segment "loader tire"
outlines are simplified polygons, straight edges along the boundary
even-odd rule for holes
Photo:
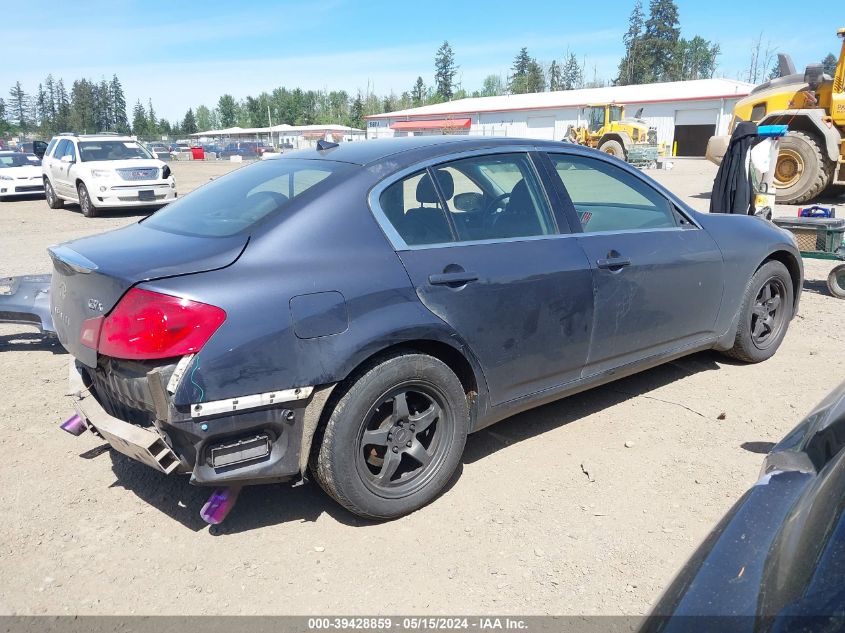
[[[624,161],[626,158],[624,147],[619,141],[613,140],[609,140],[604,142],[598,147],[599,151],[609,154]]]
[[[784,204],[802,204],[815,199],[826,187],[830,180],[832,165],[827,159],[818,141],[809,135],[799,131],[791,131],[780,141],[779,152],[775,174],[776,202]]]

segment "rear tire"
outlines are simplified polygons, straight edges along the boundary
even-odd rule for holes
[[[61,209],[64,205],[64,201],[58,197],[49,179],[45,177],[44,182],[45,196],[49,209]]]
[[[619,142],[615,140],[607,140],[598,147],[599,151],[609,154],[621,160],[626,160],[625,151],[623,145]]]
[[[830,162],[826,158],[818,141],[809,135],[799,131],[790,131],[780,142],[775,174],[776,202],[786,204],[800,204],[813,200],[819,196],[828,184],[830,177]]]
[[[87,189],[84,183],[80,182],[77,186],[78,198],[81,211],[84,216],[90,218],[96,217],[97,213],[97,209],[93,204]]]
[[[468,402],[461,382],[447,365],[434,357],[410,351],[382,358],[351,377],[343,394],[331,410],[312,470],[321,486],[333,499],[355,514],[368,519],[393,519],[412,512],[429,503],[439,494],[453,475],[461,459],[469,426]]]
[[[833,296],[840,299],[845,299],[845,264],[840,264],[833,268],[829,274],[827,280],[827,285],[828,289]]]
[[[794,303],[794,291],[790,274],[784,264],[778,261],[771,260],[764,263],[755,273],[748,287],[739,311],[736,337],[732,348],[724,352],[727,356],[749,363],[757,363],[768,359],[777,351],[787,331]]]

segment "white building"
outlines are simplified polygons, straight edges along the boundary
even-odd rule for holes
[[[625,104],[627,117],[632,117],[642,107],[642,117],[649,126],[657,128],[658,142],[665,143],[677,156],[703,156],[709,136],[727,133],[734,103],[749,93],[754,84],[727,79],[716,78],[697,80],[488,97],[469,98],[367,117],[367,138],[449,133],[561,140],[570,125],[585,124],[583,106],[606,103]]]
[[[252,128],[234,127],[216,130],[210,130],[196,133],[189,135],[200,143],[219,142],[225,143],[243,141],[262,141],[277,147],[299,149],[311,147],[319,140],[332,140],[336,142],[348,142],[366,139],[365,131],[357,128],[334,124],[323,124],[296,126],[282,124],[270,127]]]

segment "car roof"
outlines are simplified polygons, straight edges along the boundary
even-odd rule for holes
[[[551,147],[572,146],[568,144],[532,139],[496,137],[469,136],[429,135],[421,136],[369,140],[356,142],[344,142],[335,147],[326,150],[306,149],[288,153],[282,158],[320,159],[364,165],[381,161],[388,157],[396,158],[400,154],[407,154],[407,162],[415,162],[420,151],[427,156],[458,151],[470,151],[474,149],[483,149],[512,146],[535,146],[546,145]]]

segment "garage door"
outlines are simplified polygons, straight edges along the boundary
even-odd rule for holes
[[[555,116],[536,116],[527,118],[527,134],[528,138],[548,140],[554,140]]]
[[[719,109],[691,109],[676,111],[674,140],[676,156],[704,156],[709,138],[714,135],[719,114]]]

